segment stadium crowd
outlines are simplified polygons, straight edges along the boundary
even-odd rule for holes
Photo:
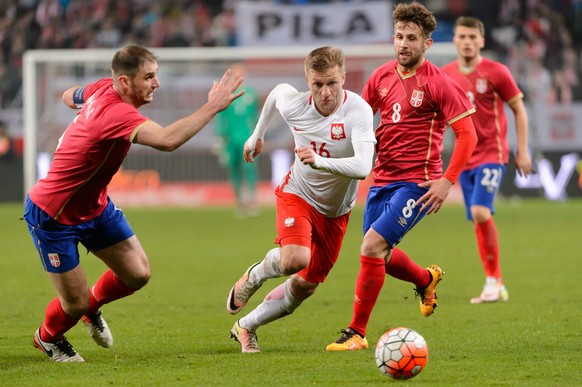
[[[77,48],[117,48],[129,43],[137,43],[152,47],[236,46],[235,4],[239,0],[174,0],[163,2],[148,0],[115,1],[111,0],[5,0],[0,3],[0,108],[21,108],[22,60],[24,51],[31,49]],[[487,30],[486,48],[495,52],[501,61],[509,66],[529,99],[541,100],[547,103],[557,102],[566,103],[582,99],[582,88],[580,80],[582,73],[582,0],[493,0],[485,2],[472,2],[468,0],[426,0],[422,2],[433,11],[442,27],[452,30],[452,21],[459,15],[475,15],[485,21]],[[348,0],[255,0],[289,4],[328,3]]]

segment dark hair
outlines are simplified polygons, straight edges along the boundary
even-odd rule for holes
[[[481,34],[481,36],[485,36],[485,30],[484,23],[480,20],[474,17],[465,16],[461,16],[457,18],[457,19],[454,26],[455,31],[457,26],[463,26],[469,28],[475,28],[479,30]]]
[[[432,12],[428,10],[425,6],[415,1],[408,3],[402,3],[398,4],[393,12],[393,22],[395,27],[399,23],[413,23],[420,27],[424,36],[428,39],[436,28],[436,20]]]
[[[331,68],[337,65],[343,73],[345,70],[345,58],[342,49],[330,46],[325,46],[313,50],[310,52],[304,62],[305,71],[306,75],[309,69],[317,72],[321,72]]]
[[[150,51],[146,48],[140,45],[128,45],[117,52],[113,58],[111,67],[114,75],[118,76],[121,75],[126,75],[133,79],[145,63],[153,62],[157,62],[157,57]]]

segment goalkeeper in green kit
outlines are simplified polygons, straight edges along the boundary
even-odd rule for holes
[[[222,141],[220,158],[229,170],[229,176],[235,192],[237,208],[237,216],[244,217],[257,215],[256,191],[257,179],[256,164],[246,163],[243,157],[243,151],[245,142],[252,133],[258,118],[258,98],[256,92],[247,87],[245,94],[226,109],[216,116],[215,131]],[[245,74],[247,70],[240,64],[232,66],[240,73]]]

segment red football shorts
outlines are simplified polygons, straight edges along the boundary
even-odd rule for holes
[[[334,218],[325,217],[303,199],[294,194],[283,192],[276,190],[276,219],[277,237],[274,242],[283,246],[293,244],[304,246],[311,248],[311,258],[307,267],[297,273],[305,280],[312,283],[323,283],[327,275],[337,260],[348,224],[350,213]]]

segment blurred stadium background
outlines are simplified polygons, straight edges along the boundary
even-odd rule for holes
[[[393,56],[389,40],[392,33],[391,11],[396,1],[204,1],[100,0],[4,0],[0,7],[0,201],[15,202],[21,201],[27,188],[43,174],[59,137],[75,114],[60,102],[62,91],[73,84],[81,84],[109,75],[109,63],[114,50],[128,43],[140,43],[151,47],[160,58],[160,79],[162,84],[152,104],[144,107],[145,114],[164,125],[194,110],[204,102],[211,82],[233,63],[244,62],[248,69],[247,85],[254,88],[263,99],[274,84],[284,81],[305,89],[301,62],[308,51],[320,45],[331,44],[344,48],[348,57],[348,78],[346,88],[360,92],[371,70]],[[582,184],[580,155],[582,151],[582,87],[580,83],[582,35],[582,0],[507,0],[501,1],[422,0],[435,14],[439,25],[433,37],[437,44],[428,53],[428,58],[440,66],[456,57],[451,43],[453,22],[458,15],[472,15],[484,20],[487,30],[485,55],[504,63],[510,68],[525,94],[530,118],[531,145],[536,173],[527,179],[517,179],[511,161],[501,192],[501,196],[538,197],[560,200],[582,195]],[[217,140],[211,124],[179,151],[165,154],[139,146],[132,147],[124,166],[112,183],[111,194],[119,205],[194,205],[233,204],[234,198],[227,180],[228,174],[216,151]],[[267,155],[259,160],[259,202],[264,205],[272,201],[272,181],[291,150],[290,137],[282,124],[269,131]],[[510,142],[514,143],[514,128],[510,126]],[[449,138],[445,159],[453,141]]]

